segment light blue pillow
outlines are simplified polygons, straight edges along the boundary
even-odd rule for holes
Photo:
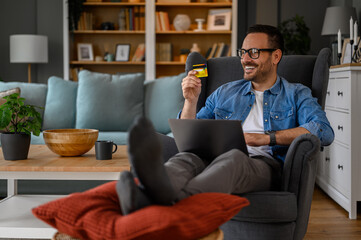
[[[0,91],[3,91],[14,88],[19,87],[21,90],[20,96],[24,98],[25,98],[25,104],[44,108],[46,100],[47,90],[47,84],[35,83],[13,82],[0,82]],[[43,118],[44,113],[44,109],[42,109],[36,108]]]
[[[71,81],[67,81],[63,79],[58,77],[53,76],[48,79],[48,91],[47,95],[45,108],[43,122],[43,130],[52,129],[71,128],[75,128],[76,107],[76,103],[78,83]]]
[[[144,92],[143,87],[145,78],[143,73],[139,73],[120,75],[113,75],[101,73],[97,73],[84,70],[79,73],[79,81],[77,101],[76,128],[86,128],[97,129],[101,131],[127,131],[129,127],[135,118],[143,114],[143,106]]]
[[[168,119],[173,118],[177,118],[178,112],[182,109],[184,102],[181,85],[182,80],[186,75],[184,72],[176,76],[165,77],[150,81],[145,81],[145,104],[144,108],[145,112],[145,117],[151,120],[157,132],[165,134],[169,133],[171,131],[168,123]]]

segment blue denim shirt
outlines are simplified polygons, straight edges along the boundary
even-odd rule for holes
[[[281,77],[277,77],[277,81],[272,87],[264,92],[263,107],[264,131],[275,130],[283,130],[298,127],[302,127],[306,129],[311,133],[319,138],[323,146],[331,144],[334,138],[334,133],[325,113],[317,101],[317,99],[312,97],[310,89],[301,84],[290,83]],[[222,85],[207,98],[205,106],[197,113],[197,118],[202,119],[222,119],[239,120],[244,121],[247,117],[255,101],[255,96],[252,90],[251,81],[239,80]],[[277,145],[272,147],[273,155],[274,158],[284,161],[288,148],[287,146],[281,146]]]

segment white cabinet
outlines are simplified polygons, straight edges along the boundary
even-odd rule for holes
[[[330,69],[329,83],[327,93],[325,110],[328,118],[335,133],[335,140],[330,146],[326,147],[321,155],[316,182],[324,191],[346,210],[349,212],[349,218],[356,219],[357,215],[357,201],[361,201],[361,105],[361,64],[349,64],[347,65],[335,66]]]

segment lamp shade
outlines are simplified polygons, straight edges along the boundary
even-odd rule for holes
[[[37,35],[10,35],[10,63],[48,63],[48,40],[47,36]]]
[[[340,6],[335,6],[333,7],[328,7],[325,14],[323,26],[321,35],[337,35],[338,30],[340,29],[342,34],[344,35],[349,34],[349,21],[352,15],[353,20],[356,21],[357,19],[356,10],[354,7]]]

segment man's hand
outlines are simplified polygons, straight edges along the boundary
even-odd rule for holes
[[[193,70],[189,71],[187,76],[182,80],[182,86],[183,96],[188,103],[196,104],[198,100],[198,98],[201,92],[201,80],[197,77],[194,75],[198,72],[196,71]]]
[[[247,145],[252,146],[256,146],[254,147],[260,146],[269,145],[270,141],[270,136],[265,134],[251,133],[244,133],[245,141]]]

